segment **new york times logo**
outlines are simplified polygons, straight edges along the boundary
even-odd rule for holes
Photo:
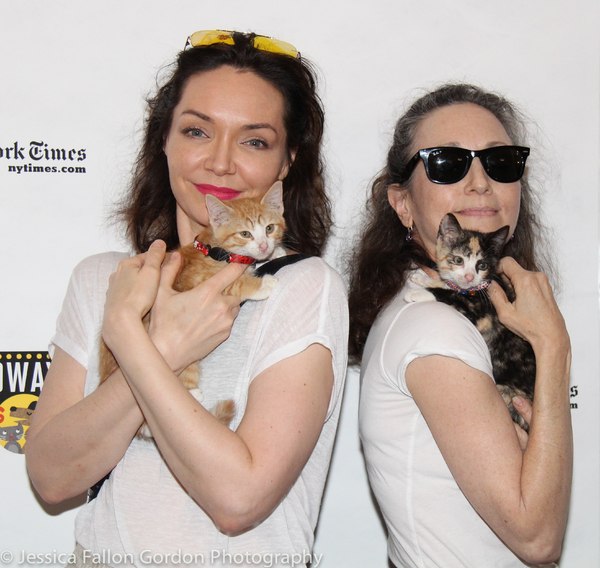
[[[62,148],[52,147],[43,141],[31,141],[28,147],[22,145],[17,141],[11,145],[0,148],[0,159],[9,159],[8,172],[17,174],[30,173],[86,173],[86,168],[80,163],[86,160],[86,149]]]

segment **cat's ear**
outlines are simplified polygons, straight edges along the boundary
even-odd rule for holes
[[[510,227],[507,225],[489,235],[489,245],[495,249],[497,255],[499,255],[503,249],[508,239]]]
[[[230,220],[233,212],[232,208],[228,206],[212,194],[205,194],[205,202],[208,212],[210,222],[213,227],[219,227]]]
[[[284,211],[283,198],[283,186],[281,181],[276,181],[266,193],[261,200],[261,204],[262,204],[282,215]]]
[[[462,232],[462,228],[454,215],[448,212],[444,217],[440,223],[438,233],[438,237],[442,239],[444,242],[455,241],[459,238]]]

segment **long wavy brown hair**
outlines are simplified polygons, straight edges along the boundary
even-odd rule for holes
[[[139,152],[129,190],[118,209],[118,216],[125,223],[128,236],[135,251],[144,253],[155,239],[164,239],[170,251],[179,246],[176,219],[176,202],[170,187],[168,166],[163,146],[171,126],[174,110],[179,102],[190,77],[227,65],[239,70],[252,72],[275,87],[284,98],[284,122],[288,155],[295,151],[295,158],[283,183],[283,195],[287,228],[284,244],[287,248],[310,255],[320,255],[328,238],[332,222],[330,202],[325,190],[321,149],[324,121],[322,104],[316,92],[315,72],[309,62],[303,59],[256,49],[252,41],[256,34],[235,33],[233,46],[223,43],[186,49],[179,53],[169,78],[152,98],[147,99],[148,106],[143,143]]]
[[[359,364],[369,331],[377,316],[404,285],[409,271],[415,266],[431,266],[431,261],[422,247],[414,241],[406,241],[407,231],[388,202],[388,187],[395,183],[411,192],[411,180],[402,182],[403,171],[414,153],[413,144],[416,131],[422,120],[436,109],[454,104],[473,103],[490,111],[501,123],[515,145],[525,145],[525,118],[505,97],[468,84],[446,84],[418,99],[396,123],[392,145],[388,153],[386,166],[373,183],[366,207],[365,219],[349,265],[350,275],[350,333],[349,346],[351,362]],[[542,245],[547,231],[536,217],[535,211],[539,211],[539,200],[529,183],[527,169],[521,181],[520,212],[514,236],[505,247],[504,254],[515,258],[525,269],[552,272],[552,264]]]

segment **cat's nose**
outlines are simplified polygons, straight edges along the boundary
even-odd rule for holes
[[[259,250],[264,253],[267,249],[268,247],[268,243],[266,242],[261,242],[259,246]]]
[[[470,273],[467,273],[465,276],[467,283],[471,283],[473,281],[474,277],[474,275]]]

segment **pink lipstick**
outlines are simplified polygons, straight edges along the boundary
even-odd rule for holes
[[[223,201],[231,200],[239,196],[242,192],[230,188],[224,187],[220,187],[208,184],[195,184],[196,189],[204,195],[211,194]]]

